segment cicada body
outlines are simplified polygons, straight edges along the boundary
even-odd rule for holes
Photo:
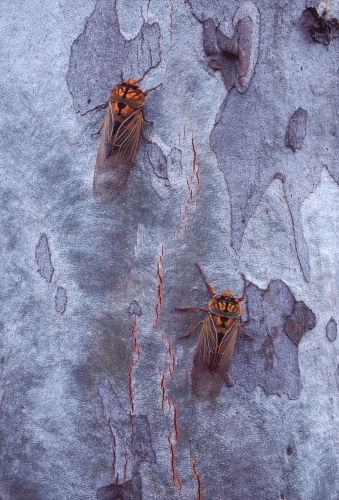
[[[209,302],[207,308],[180,308],[180,310],[200,310],[206,313],[205,319],[197,323],[184,337],[190,336],[198,325],[202,325],[194,355],[193,361],[192,378],[192,388],[195,395],[199,397],[204,396],[208,396],[213,399],[218,395],[223,385],[226,381],[227,374],[230,367],[239,327],[245,335],[251,338],[239,325],[242,309],[240,303],[244,297],[235,297],[228,289],[220,294],[216,294],[211,286],[204,279],[207,290],[214,296]]]
[[[107,104],[107,111],[98,133],[101,131],[101,137],[98,149],[93,185],[94,196],[101,196],[107,200],[112,201],[117,197],[123,188],[127,180],[133,165],[139,141],[140,136],[143,132],[144,122],[143,109],[148,91],[144,92],[141,90],[137,81],[131,78],[115,86],[110,92],[109,100]]]

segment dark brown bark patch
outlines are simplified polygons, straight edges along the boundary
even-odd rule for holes
[[[285,145],[293,150],[295,153],[297,149],[301,149],[303,141],[306,135],[307,113],[304,109],[300,108],[294,112],[289,121],[287,128],[285,140]]]
[[[51,281],[54,271],[54,269],[51,260],[51,253],[49,245],[47,236],[46,234],[42,234],[36,247],[36,251],[35,255],[38,266],[38,270],[41,277],[45,279],[48,283]]]
[[[248,284],[246,288],[246,297],[248,321],[244,324],[244,328],[255,339],[251,341],[239,332],[230,373],[237,383],[243,386],[248,390],[253,390],[257,385],[261,385],[267,394],[279,394],[286,393],[290,399],[298,398],[302,386],[301,381],[298,360],[298,352],[297,345],[285,331],[285,325],[287,320],[292,332],[292,324],[300,338],[307,331],[315,326],[315,318],[313,312],[301,302],[297,302],[288,287],[281,280],[273,280],[265,291],[252,284]],[[298,324],[298,328],[294,325]]]
[[[328,323],[326,327],[326,332],[327,338],[331,341],[335,341],[337,337],[337,324],[334,318],[332,317]]]

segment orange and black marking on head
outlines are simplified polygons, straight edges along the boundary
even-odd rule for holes
[[[227,318],[239,318],[241,314],[242,310],[240,303],[243,299],[243,297],[236,298],[229,290],[226,290],[219,295],[217,294],[214,295],[212,300],[208,304],[208,308],[210,312],[214,315]]]

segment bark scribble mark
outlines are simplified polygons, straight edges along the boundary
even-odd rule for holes
[[[332,317],[329,321],[326,327],[326,334],[328,339],[333,342],[334,341],[336,340],[337,336],[337,324],[334,318]]]
[[[196,180],[196,190],[198,190],[200,185],[200,178],[199,167],[197,161],[197,154],[195,146],[194,137],[192,133],[192,142],[193,158],[193,162],[192,166],[193,168],[193,172],[195,176]]]
[[[178,489],[180,496],[182,489],[182,485],[178,473],[176,469],[176,454],[175,452],[178,441],[179,436],[178,417],[177,407],[171,399],[167,398],[168,405],[170,410],[172,414],[172,428],[169,433],[167,438],[169,444],[171,459],[171,476],[173,485]]]
[[[66,290],[62,287],[58,285],[57,291],[55,297],[55,310],[61,314],[65,312],[67,304],[67,294]]]
[[[160,370],[160,368],[159,367],[160,381],[161,400],[161,404],[162,412],[164,415],[165,402],[167,401],[166,394],[166,390],[165,373]]]
[[[197,462],[192,450],[192,445],[190,442],[190,463],[191,461],[193,475],[197,483],[197,489],[196,500],[203,500],[202,488],[201,481],[199,474],[197,470]]]
[[[157,286],[157,292],[155,310],[155,318],[152,327],[152,331],[153,333],[155,329],[158,324],[160,315],[160,311],[162,304],[163,299],[162,294],[164,280],[163,279],[163,273],[164,251],[164,244],[162,244],[161,250],[159,258],[157,262],[157,266],[156,273],[158,285]]]
[[[167,350],[167,354],[168,370],[171,381],[172,379],[175,367],[175,355],[173,349],[172,342],[173,341],[169,340],[167,341],[166,342]]]
[[[294,153],[297,149],[301,149],[303,141],[306,135],[306,131],[307,117],[308,116],[307,111],[300,107],[299,109],[294,112],[289,121],[287,128],[285,139],[285,145],[293,150]]]
[[[170,13],[170,25],[169,29],[170,33],[170,45],[172,45],[173,39],[173,15],[174,7],[173,0],[171,0]]]
[[[41,277],[45,279],[48,283],[51,282],[52,277],[54,272],[54,269],[51,260],[51,253],[47,236],[44,232],[40,237],[39,241],[36,247],[36,251],[35,255],[38,266],[38,270]]]
[[[128,372],[128,388],[130,404],[130,412],[131,418],[134,414],[133,388],[133,383],[132,378],[134,366],[136,362],[140,356],[140,350],[138,345],[136,333],[137,331],[137,325],[136,316],[135,314],[131,329],[132,347],[133,345],[131,356],[130,364]]]

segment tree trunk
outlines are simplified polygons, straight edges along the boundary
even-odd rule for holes
[[[1,459],[0,500],[150,500],[245,500],[250,499],[321,500],[338,499],[338,343],[337,339],[339,264],[338,62],[339,4],[314,0],[238,2],[234,0],[122,0],[23,2],[3,1],[1,62],[2,126],[1,142],[4,269],[2,281],[3,325],[1,348]],[[99,139],[95,134],[107,112],[103,107],[113,86],[129,78],[135,78],[144,91],[162,84],[146,96],[145,135],[152,143],[141,140],[133,168],[119,196],[112,201],[93,196],[92,182]],[[222,373],[224,385],[199,397],[192,389],[192,365],[200,329],[181,339],[207,312],[175,310],[186,306],[206,308],[211,299],[201,273],[218,295],[228,288],[237,297],[244,296],[241,324],[253,341],[239,330],[230,371]],[[207,366],[204,373],[214,385],[212,369]]]

